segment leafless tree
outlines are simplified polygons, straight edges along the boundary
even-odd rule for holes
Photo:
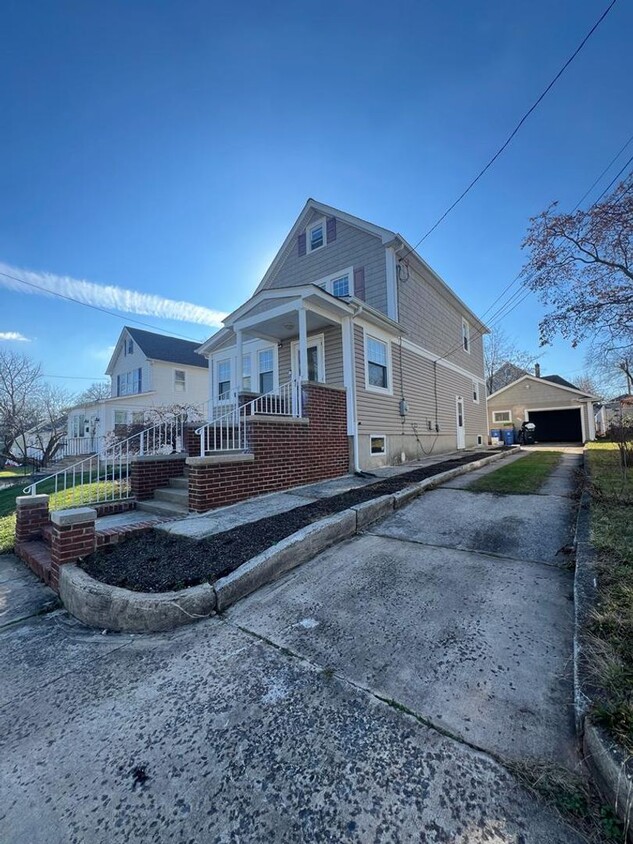
[[[26,432],[38,423],[38,405],[42,381],[41,366],[25,355],[12,351],[0,349],[0,467],[4,465],[8,459],[20,459],[20,455],[12,454],[13,443],[19,442]]]
[[[513,375],[519,376],[518,370],[528,371],[532,369],[536,358],[532,353],[519,349],[515,343],[503,329],[496,328],[484,337],[484,368],[487,392],[490,394],[501,388],[514,379]],[[505,367],[508,371],[508,380],[504,381],[503,372],[499,373]]]
[[[111,388],[109,383],[104,381],[95,381],[88,387],[78,395],[75,401],[76,404],[93,404],[104,400],[111,397]]]

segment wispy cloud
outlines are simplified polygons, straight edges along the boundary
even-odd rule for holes
[[[9,341],[30,342],[30,339],[25,336],[19,332],[15,331],[7,331],[5,332],[0,332],[0,341]]]
[[[51,273],[35,272],[10,266],[0,262],[0,287],[26,294],[46,296],[62,295],[86,304],[130,314],[139,314],[213,327],[220,327],[226,314],[209,308],[183,301],[170,299],[157,295],[139,292],[112,285],[102,285],[65,276],[59,276]]]

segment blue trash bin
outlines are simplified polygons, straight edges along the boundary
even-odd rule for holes
[[[509,446],[513,445],[515,440],[514,433],[514,429],[510,428],[511,429],[504,429],[503,434],[503,439],[505,446]]]
[[[502,434],[501,429],[491,429],[490,432],[490,436],[493,437],[497,437],[501,442],[502,438]]]

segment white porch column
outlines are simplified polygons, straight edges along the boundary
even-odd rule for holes
[[[589,432],[588,430],[589,440],[594,441],[596,437],[595,419],[593,402],[587,402],[586,405],[587,409]]]
[[[307,335],[307,313],[305,307],[300,307],[298,310],[299,336],[299,381],[308,381]]]
[[[347,429],[347,435],[356,437],[355,387],[354,370],[354,347],[353,322],[351,317],[344,317],[342,321],[342,346],[343,368],[343,382],[346,389]]]
[[[215,403],[215,399],[213,389],[214,380],[213,375],[213,358],[209,356],[207,357],[208,365],[208,391],[207,414],[208,421],[212,421],[214,416],[213,407]]]
[[[241,330],[235,330],[236,340],[236,365],[235,388],[238,394],[242,391],[243,383],[243,335]]]

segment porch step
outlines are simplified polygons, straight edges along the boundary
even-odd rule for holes
[[[188,477],[178,477],[174,478],[169,478],[169,486],[173,489],[188,489]]]
[[[48,585],[51,583],[52,563],[51,554],[49,547],[43,542],[38,540],[25,542],[16,547],[16,553],[19,558],[23,560],[36,575]]]
[[[184,507],[173,503],[158,500],[138,501],[135,509],[162,516],[168,517],[180,517],[189,515],[188,507]]]
[[[154,491],[154,500],[157,501],[172,503],[184,508],[188,510],[189,497],[187,488],[176,488],[170,487],[168,488],[160,488]]]

